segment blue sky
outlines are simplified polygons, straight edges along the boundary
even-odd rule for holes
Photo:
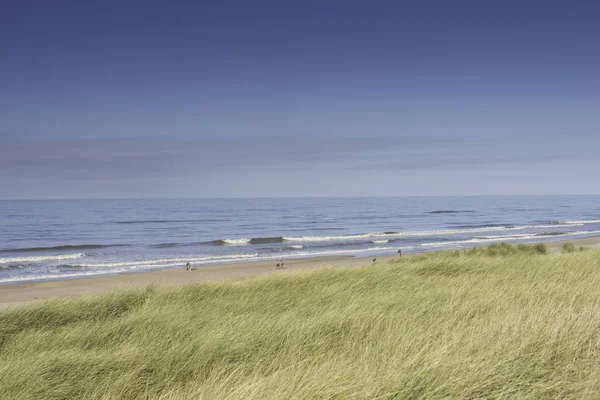
[[[0,198],[83,198],[414,195],[527,194],[598,194],[597,173],[600,169],[600,4],[589,1],[552,2],[514,1],[330,2],[209,2],[108,1],[98,2],[26,0],[0,6]]]

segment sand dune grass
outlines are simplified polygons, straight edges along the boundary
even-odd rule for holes
[[[0,399],[125,398],[316,399],[519,398],[600,398],[600,252],[595,250],[549,255],[532,246],[499,248],[415,255],[386,264],[278,275],[220,283],[111,293],[96,297],[48,302],[0,313]]]

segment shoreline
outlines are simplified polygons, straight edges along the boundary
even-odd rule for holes
[[[275,266],[275,260],[242,262],[223,264],[209,264],[198,267],[193,271],[186,271],[184,267],[145,271],[128,272],[119,274],[44,281],[5,284],[0,286],[0,310],[55,298],[74,297],[119,289],[131,288],[155,284],[159,287],[221,281],[260,276],[271,273],[286,273],[292,271],[310,270],[325,267],[346,267],[366,265],[372,263],[372,257],[357,257],[341,255],[285,259],[285,269],[276,270]],[[568,240],[544,242],[555,253],[564,243],[569,242],[577,246],[592,248],[600,248],[600,235],[586,238]],[[398,257],[396,254],[375,256],[379,262],[385,262]]]

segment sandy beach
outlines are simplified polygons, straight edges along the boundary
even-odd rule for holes
[[[199,266],[196,270],[189,272],[183,268],[128,273],[106,276],[0,285],[0,309],[18,306],[31,302],[46,300],[51,298],[81,296],[110,290],[149,285],[166,286],[218,281],[258,276],[271,273],[285,274],[292,271],[307,270],[325,267],[343,267],[358,266],[372,263],[372,257],[365,258],[345,256],[320,257],[285,259],[285,269],[275,269],[275,261],[264,261],[209,265]],[[567,240],[577,246],[592,248],[600,248],[600,236],[587,238]],[[556,251],[567,241],[558,241],[546,243],[551,250]],[[377,263],[383,263],[398,256],[394,255],[377,256]]]

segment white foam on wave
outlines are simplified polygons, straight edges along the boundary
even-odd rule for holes
[[[288,241],[293,242],[293,241],[312,242],[322,241],[343,240],[356,240],[375,237],[383,236],[387,235],[384,233],[370,233],[366,234],[343,235],[325,236],[310,236],[288,237],[283,237],[284,241]]]
[[[516,231],[530,229],[535,229],[556,228],[558,224],[543,224],[541,225],[498,226],[454,229],[445,229],[426,231],[387,232],[375,232],[359,234],[336,235],[324,236],[295,236],[283,237],[283,241],[288,242],[313,242],[336,241],[357,241],[365,239],[374,239],[372,243],[382,243],[383,238],[387,238],[388,241],[393,238],[426,236],[447,235],[490,232]],[[569,227],[582,226],[589,223],[600,222],[600,220],[576,220],[572,221],[561,221],[559,227]],[[222,240],[223,244],[236,245],[245,245],[253,243],[251,238],[239,238],[235,239],[226,239]]]
[[[223,243],[227,244],[236,245],[241,245],[250,243],[251,239],[249,238],[242,238],[238,239],[225,239],[224,238]]]
[[[100,263],[78,264],[79,267],[96,268],[132,267],[139,266],[151,267],[174,266],[184,264],[188,262],[192,263],[213,262],[226,261],[242,259],[249,259],[258,257],[257,252],[252,254],[236,254],[226,255],[204,256],[192,256],[185,258],[175,258],[155,259],[134,261],[130,261],[106,263]]]
[[[322,236],[309,236],[287,237],[282,238],[286,241],[317,242],[322,241],[349,240],[349,241],[374,238],[385,238],[413,237],[424,236],[447,235],[457,234],[491,232],[514,231],[530,229],[556,228],[556,225],[522,225],[520,226],[482,227],[476,228],[452,229],[445,229],[429,231],[419,231],[397,232],[392,233],[378,232],[361,234]],[[570,223],[561,224],[561,227],[572,226],[581,226],[585,223],[574,221]]]
[[[526,238],[532,238],[537,236],[534,234],[509,234],[507,235],[492,235],[478,236],[473,238],[473,239],[486,240],[492,240],[496,239],[505,240],[515,239]]]
[[[577,225],[582,224],[589,224],[600,223],[600,220],[568,220],[566,221],[560,221],[561,225],[564,224],[568,225],[577,224]]]
[[[127,272],[178,267],[183,267],[188,261],[195,265],[227,263],[243,260],[249,261],[262,259],[256,254],[240,254],[216,256],[193,256],[186,258],[173,258],[105,263],[76,264],[79,267],[85,267],[86,269],[78,268],[68,272],[51,267],[41,269],[37,269],[35,274],[28,275],[18,274],[6,277],[0,278],[0,284],[5,283],[63,279],[91,276],[104,275],[110,275]]]
[[[50,256],[49,255],[45,256],[16,257],[0,258],[0,264],[23,263],[32,263],[50,261],[55,261],[73,259],[81,258],[87,255],[84,253],[79,253],[75,254],[66,254]]]
[[[570,232],[564,235],[560,235],[563,236],[571,236],[590,235],[595,235],[600,234],[600,230],[595,230],[593,231],[580,231]]]
[[[305,247],[302,245],[292,245],[289,247],[296,249],[300,249]]]
[[[98,270],[94,270],[90,271],[79,271],[75,273],[50,273],[46,274],[26,275],[17,275],[1,278],[0,279],[0,284],[5,284],[21,282],[28,282],[44,280],[56,280],[74,278],[79,278],[96,276],[101,275],[107,275],[106,271]],[[115,274],[119,272],[125,272],[123,271],[113,271],[110,273]]]
[[[388,243],[389,241],[389,239],[386,239],[382,240],[372,240],[371,243],[377,244],[381,244]]]

